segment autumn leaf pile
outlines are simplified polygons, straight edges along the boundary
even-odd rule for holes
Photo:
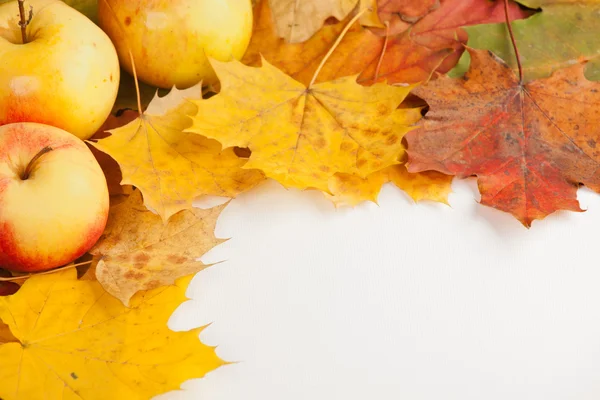
[[[376,200],[381,187],[390,181],[416,201],[429,200],[446,203],[452,179],[476,176],[483,204],[512,214],[526,226],[558,210],[581,211],[575,195],[580,184],[600,192],[600,83],[600,42],[598,38],[600,3],[594,0],[524,0],[513,2],[482,0],[257,0],[254,11],[254,34],[243,61],[211,61],[220,85],[174,89],[166,94],[142,85],[142,110],[135,110],[135,93],[131,78],[124,77],[114,114],[88,143],[105,171],[113,203],[105,233],[91,251],[91,267],[79,278],[70,266],[53,273],[19,278],[23,286],[14,294],[0,299],[0,398],[102,398],[102,392],[121,398],[145,398],[177,388],[184,380],[201,376],[225,363],[198,340],[199,330],[175,333],[167,328],[168,317],[185,299],[185,290],[193,274],[207,267],[196,260],[222,241],[214,236],[215,223],[224,206],[206,210],[193,208],[193,201],[202,196],[234,197],[271,178],[287,188],[318,190],[337,205],[353,205]],[[504,19],[511,20],[519,55],[517,59]],[[94,13],[88,2],[73,2],[74,7]]]

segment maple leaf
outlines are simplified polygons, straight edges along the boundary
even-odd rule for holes
[[[409,173],[404,165],[395,165],[374,173],[364,178],[348,174],[336,174],[330,179],[329,186],[331,195],[325,194],[329,198],[338,206],[348,205],[353,206],[365,201],[371,201],[377,203],[377,198],[384,183],[392,182],[406,193],[416,202],[424,200],[429,200],[448,204],[448,196],[451,190],[452,177],[435,171],[426,171],[419,173]]]
[[[111,208],[107,226],[102,236],[90,253],[97,256],[96,277],[106,291],[128,305],[130,298],[139,291],[152,289],[173,283],[179,277],[200,271],[207,266],[196,259],[223,241],[215,238],[214,233],[216,222],[225,205],[206,210],[196,209],[182,211],[174,215],[167,225],[163,224],[161,218],[145,208],[140,191],[134,191],[125,201]]]
[[[189,131],[218,140],[226,148],[237,146],[250,149],[252,153],[245,167],[261,169],[267,176],[277,180],[287,187],[314,188],[327,192],[329,178],[337,172],[352,173],[364,177],[387,166],[397,164],[404,151],[401,139],[421,117],[419,108],[396,109],[413,87],[395,87],[383,84],[366,87],[358,85],[353,77],[315,85],[309,89],[266,62],[259,68],[248,67],[236,61],[229,63],[211,60],[222,86],[221,92],[210,99],[197,102],[198,112]]]
[[[168,319],[177,307],[186,300],[185,291],[192,277],[180,278],[175,285],[138,293],[132,300],[130,308],[126,308],[116,299],[106,293],[98,282],[87,280],[76,280],[76,270],[71,269],[58,273],[31,277],[15,295],[0,298],[0,317],[18,341],[0,345],[0,397],[5,400],[22,399],[105,399],[109,398],[130,399],[146,399],[158,394],[177,389],[184,380],[200,377],[224,364],[216,355],[213,348],[203,345],[198,337],[203,328],[182,332],[172,332],[167,327]]]
[[[199,84],[189,89],[183,90],[174,89],[165,97],[155,97],[143,115],[126,125],[110,131],[112,136],[90,143],[101,151],[110,155],[120,166],[123,176],[122,184],[129,184],[141,189],[146,206],[154,210],[166,221],[173,215],[182,210],[192,208],[193,199],[202,195],[211,195],[232,197],[264,180],[263,174],[256,170],[242,169],[246,161],[237,157],[232,149],[222,150],[219,143],[196,134],[183,131],[191,126],[191,120],[187,115],[195,112],[196,106],[188,98],[201,99],[201,86]]]
[[[290,43],[295,43],[304,42],[316,33],[323,25],[326,20],[331,17],[342,20],[359,4],[361,9],[372,7],[376,9],[376,0],[330,0],[326,1],[318,0],[268,0],[272,10],[272,14],[275,21],[275,26],[278,36]],[[376,11],[366,19],[367,23],[376,25],[381,25],[380,21],[376,18]]]
[[[557,210],[581,211],[575,195],[580,182],[596,191],[600,190],[600,148],[596,145],[600,131],[600,83],[588,81],[583,75],[584,65],[578,64],[555,72],[551,77],[521,85],[516,75],[503,61],[486,51],[469,49],[472,61],[468,73],[461,79],[441,77],[415,93],[428,101],[431,108],[422,123],[422,128],[407,135],[409,160],[408,168],[411,173],[431,169],[461,177],[477,175],[482,203],[513,214],[527,227],[536,219],[540,219]]]
[[[531,8],[542,8],[540,12],[527,19],[513,23],[513,30],[523,64],[524,80],[529,81],[550,76],[553,71],[572,65],[578,62],[588,61],[585,74],[589,80],[600,80],[600,41],[598,41],[598,15],[600,11],[600,2],[596,0],[520,0],[519,2]],[[513,68],[517,68],[515,55],[509,39],[506,24],[487,24],[467,28],[470,38],[468,42],[470,47],[490,50],[503,59]],[[460,76],[467,70],[469,62],[466,52],[457,69],[452,71],[453,76]]]
[[[461,27],[469,25],[504,21],[504,12],[502,2],[492,2],[485,0],[442,0],[439,7],[413,25],[404,23],[403,27],[392,25],[390,32],[394,35],[389,37],[385,48],[385,37],[361,27],[359,23],[353,25],[321,71],[316,82],[330,81],[340,77],[358,75],[358,83],[371,84],[375,81],[385,81],[389,83],[415,83],[427,80],[433,71],[447,72],[454,67],[464,49],[463,45],[467,40],[467,35]],[[304,43],[294,44],[287,43],[276,34],[270,9],[267,0],[258,1],[255,11],[254,31],[249,47],[242,61],[247,65],[260,66],[262,57],[295,79],[307,85],[311,80],[323,57],[338,37],[350,19],[337,24],[324,26],[319,32]],[[509,11],[511,19],[522,18],[530,14],[511,1]],[[385,52],[377,75],[377,68],[383,50]]]

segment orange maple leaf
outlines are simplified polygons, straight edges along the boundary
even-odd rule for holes
[[[389,83],[414,83],[426,80],[434,70],[447,73],[456,63],[463,52],[463,45],[467,40],[467,34],[459,27],[478,24],[504,21],[503,3],[484,0],[442,0],[439,7],[414,24],[392,22],[387,45],[383,30],[375,31],[361,27],[359,23],[354,24],[320,73],[317,82],[329,81],[343,76],[358,75],[358,82],[364,84],[385,80]],[[243,60],[246,65],[259,66],[262,57],[295,79],[305,84],[309,83],[325,53],[329,50],[352,16],[339,23],[325,26],[305,43],[290,44],[276,34],[271,11],[267,0],[260,0],[255,7],[255,28],[249,48]],[[528,13],[520,9],[516,3],[511,2],[510,12],[511,20],[526,17]],[[391,2],[380,1],[380,7],[392,7]],[[382,20],[386,20],[386,14],[379,13]],[[384,55],[380,63],[382,51]]]
[[[555,72],[551,77],[523,84],[511,69],[501,60],[488,51],[470,49],[471,65],[468,74],[459,80],[443,76],[414,91],[428,102],[431,107],[420,128],[407,134],[409,160],[408,167],[411,172],[434,170],[463,177],[477,176],[483,204],[511,213],[528,227],[533,220],[542,218],[557,210],[581,211],[575,194],[580,183],[600,192],[600,151],[597,145],[600,139],[600,83],[588,81],[584,76],[584,64],[578,64]]]

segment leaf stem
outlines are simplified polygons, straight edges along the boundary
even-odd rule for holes
[[[138,113],[141,117],[143,113],[141,102],[141,97],[139,83],[134,59],[131,47],[129,44],[128,40],[125,41],[131,64],[135,85],[137,100]],[[123,26],[117,17],[115,11],[107,0],[100,0],[107,6],[110,11],[110,14],[116,23],[123,36],[127,39],[127,35],[125,30]]]
[[[21,180],[25,180],[29,179],[30,175],[35,164],[43,155],[53,151],[53,148],[49,146],[45,146],[47,147],[42,148],[31,160],[26,167],[26,168],[21,176]]]
[[[509,16],[508,0],[504,0],[504,6],[506,22],[508,28],[509,34],[514,50],[518,67],[519,75],[519,83],[522,84],[523,82],[523,71],[520,56],[514,35],[514,34]]]
[[[133,55],[131,49],[128,49],[130,59],[132,66],[133,75],[135,84],[137,100],[138,113],[141,117],[143,113],[143,111],[141,103],[141,97],[138,78],[137,76],[137,72]]]
[[[389,36],[389,25],[390,27],[389,21],[385,21],[386,31],[385,39],[384,42],[379,60],[377,65],[373,82],[377,82],[377,81],[379,77],[380,70],[386,50],[387,48]]]
[[[329,50],[322,60],[308,86],[309,90],[313,86],[316,80],[324,65],[333,52],[338,46],[341,41],[344,37],[353,24],[366,12],[372,10],[369,8],[365,8],[356,14],[349,22],[340,34],[336,41]]]

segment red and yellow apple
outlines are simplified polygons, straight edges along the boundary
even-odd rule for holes
[[[163,88],[179,87],[186,88],[199,82],[212,83],[217,81],[216,75],[209,62],[207,56],[223,61],[242,58],[247,48],[252,32],[252,9],[251,0],[99,0],[98,5],[99,24],[110,37],[116,46],[121,64],[128,72],[132,73],[129,49],[133,56],[138,77],[144,82]]]
[[[80,140],[66,131],[47,125],[35,123],[17,123],[0,126],[0,267],[16,271],[29,272],[46,270],[67,264],[87,252],[96,242],[103,232],[107,221],[109,205],[109,195],[104,174],[88,147]]]
[[[118,58],[115,48],[106,34],[88,18],[59,0],[25,0],[25,10],[32,6],[33,16],[27,28],[27,42],[23,44],[19,22],[19,8],[16,0],[0,5],[0,125],[17,122],[38,122],[59,127],[83,139],[91,137],[103,123],[112,109],[118,92],[120,73]]]

